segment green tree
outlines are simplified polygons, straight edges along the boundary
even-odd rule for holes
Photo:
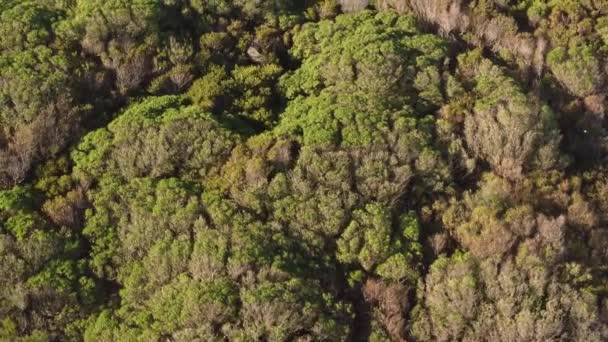
[[[547,55],[547,61],[552,72],[558,80],[572,95],[583,98],[600,92],[605,82],[605,75],[598,59],[595,55],[591,46],[582,45],[567,49],[560,47],[553,50]]]
[[[77,82],[82,72],[81,63],[69,49],[73,46],[70,38],[62,33],[66,23],[65,13],[48,5],[28,1],[24,2],[8,2],[0,17],[0,79],[0,125],[0,187],[15,185],[24,180],[34,163],[54,156],[62,150],[78,131],[81,118],[89,108],[78,104]]]
[[[535,95],[526,95],[514,80],[505,75],[503,71],[488,60],[473,53],[459,56],[461,73],[473,72],[474,84],[472,90],[476,98],[470,113],[465,114],[464,123],[464,136],[468,147],[476,157],[485,161],[492,167],[493,171],[508,178],[517,178],[526,172],[561,167],[566,161],[559,151],[559,144],[561,137],[556,117],[552,110]]]
[[[227,156],[237,138],[215,120],[213,116],[187,104],[184,98],[177,96],[151,97],[128,108],[106,128],[90,133],[72,153],[76,169],[81,175],[95,179],[108,175],[128,179],[147,176],[153,177],[180,176],[189,179],[202,179],[216,172],[221,163]]]

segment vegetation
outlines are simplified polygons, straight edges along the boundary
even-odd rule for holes
[[[6,0],[0,2],[0,341],[607,341],[608,332],[608,6],[603,1],[541,0],[512,1],[406,0],[215,0]]]

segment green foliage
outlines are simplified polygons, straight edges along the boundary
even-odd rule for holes
[[[206,282],[198,282],[182,277],[178,281],[166,288],[157,296],[152,299],[150,305],[150,311],[155,321],[153,328],[163,334],[174,332],[180,327],[187,327],[202,322],[212,325],[232,318],[235,314],[235,302],[237,298],[237,293],[233,283],[229,280],[225,279],[214,280]]]
[[[212,68],[204,75],[193,83],[192,87],[189,89],[188,94],[189,98],[191,98],[193,103],[203,110],[211,112],[212,111],[217,110],[218,106],[222,103],[222,96],[225,96],[226,84],[228,81],[228,76],[223,67],[216,67],[218,66]]]
[[[547,55],[547,61],[553,73],[560,83],[562,83],[571,94],[578,97],[585,97],[597,93],[603,85],[605,81],[605,75],[601,69],[601,65],[598,59],[594,54],[594,49],[590,46],[583,45],[567,49],[560,47],[553,50]]]
[[[70,174],[71,172],[71,161],[65,156],[48,162],[40,166],[36,170],[36,177],[37,181],[34,187],[37,191],[43,192],[49,198],[61,195],[67,193],[74,185],[74,181]]]
[[[413,333],[416,338],[422,340],[450,340],[454,338],[467,338],[476,339],[489,334],[497,338],[538,339],[548,338],[557,332],[572,339],[587,338],[598,340],[602,333],[593,329],[602,324],[597,321],[594,305],[587,304],[594,300],[593,296],[551,278],[550,272],[542,262],[525,265],[526,261],[507,261],[501,265],[497,265],[491,260],[479,261],[467,254],[457,254],[453,257],[439,259],[432,266],[426,281],[428,287],[424,293],[424,305],[414,310],[414,318]],[[568,325],[568,317],[573,317],[582,324]],[[540,277],[533,281],[523,281],[525,276]],[[535,321],[541,326],[528,324]],[[585,308],[581,310],[573,309],[576,307]],[[520,250],[519,255],[526,253]]]
[[[85,308],[97,301],[97,285],[95,281],[85,276],[86,262],[78,257],[82,246],[72,232],[54,228],[38,210],[38,195],[28,187],[16,187],[10,190],[0,192],[0,275],[3,279],[0,283],[0,316],[3,320],[3,331],[0,335],[11,341],[21,336],[20,341],[48,340],[50,336],[58,336],[68,322],[83,316]],[[42,318],[49,314],[51,318]]]
[[[80,125],[80,119],[90,108],[83,103],[77,103],[76,79],[81,77],[83,61],[78,59],[73,51],[69,51],[73,40],[63,33],[66,22],[65,13],[48,5],[34,1],[17,2],[9,1],[0,16],[0,96],[0,175],[0,187],[8,187],[23,181],[34,164],[42,159],[54,157],[73,137]]]
[[[22,209],[28,209],[33,206],[34,196],[30,188],[19,186],[15,186],[12,190],[0,191],[0,210],[5,211],[14,211]]]
[[[389,252],[391,237],[391,216],[387,209],[377,205],[371,204],[366,206],[365,211],[354,211],[353,215],[354,219],[346,229],[337,243],[338,247],[338,260],[348,263],[358,261],[366,271],[370,271],[379,263],[386,259]]]
[[[161,13],[161,2],[144,0],[126,1],[114,0],[116,1],[78,1],[75,10],[75,29],[82,32],[82,46],[88,52],[99,56],[104,66],[115,71],[116,75],[116,87],[122,92],[131,91],[141,84],[151,73],[149,60],[155,47],[160,39],[159,24]]]
[[[418,242],[419,227],[415,218],[407,215],[402,216],[397,232],[393,232],[393,225],[390,212],[385,207],[372,203],[365,206],[365,211],[357,210],[353,212],[353,220],[348,226],[337,242],[337,258],[340,262],[350,263],[358,262],[363,269],[369,272],[375,269],[378,275],[388,279],[397,280],[407,279],[414,284],[418,277],[416,267],[416,258],[420,256],[421,248]]]
[[[419,225],[413,214],[403,215],[399,218],[399,226],[393,232],[392,216],[388,208],[373,203],[366,205],[365,210],[357,210],[353,212],[353,220],[348,226],[337,242],[337,260],[346,263],[359,263],[362,268],[369,272],[373,271],[383,278],[397,281],[402,280],[415,284],[418,279],[418,260],[421,255],[421,247],[419,243]]]
[[[243,303],[244,327],[243,333],[236,336],[252,339],[257,339],[264,335],[273,340],[282,340],[296,332],[303,327],[314,330],[319,338],[336,340],[346,338],[349,329],[324,312],[341,308],[331,307],[333,303],[324,303],[322,290],[313,282],[295,278],[275,283],[264,281],[245,291],[242,296]]]
[[[142,178],[136,178],[124,185],[119,185],[115,183],[106,183],[97,193],[93,194],[91,199],[97,210],[88,212],[87,217],[87,225],[83,232],[93,241],[93,265],[95,270],[102,274],[108,270],[108,262],[116,265],[123,264],[128,267],[127,261],[133,256],[140,255],[144,252],[155,254],[163,258],[171,258],[171,255],[155,252],[155,248],[164,248],[156,243],[162,244],[171,237],[177,239],[174,243],[178,244],[180,239],[189,239],[192,227],[201,225],[195,221],[200,213],[199,201],[195,196],[197,190],[186,183],[173,179],[162,180],[157,183],[150,179]],[[118,200],[120,205],[112,204]],[[171,271],[171,264],[166,268]],[[125,248],[120,247],[125,242]],[[149,226],[150,222],[156,223]],[[122,272],[111,272],[114,274]],[[116,195],[120,195],[117,200]]]
[[[247,66],[236,66],[228,76],[223,67],[214,66],[204,75],[193,84],[188,93],[194,104],[204,110],[221,113],[225,116],[235,115],[266,127],[271,127],[276,119],[272,109],[272,98],[274,94],[274,84],[282,71],[281,67],[274,64],[260,66],[255,65]]]
[[[128,0],[0,0],[0,340],[5,341],[559,341],[607,341],[608,192],[605,65],[608,58],[608,6],[605,1],[543,0],[512,1],[342,0]]]
[[[23,240],[28,234],[31,231],[35,228],[36,222],[36,217],[32,214],[28,214],[20,212],[6,220],[5,224],[5,228],[14,236],[19,240]]]
[[[272,124],[274,119],[273,113],[267,109],[271,106],[271,98],[273,94],[272,87],[273,81],[275,81],[282,70],[279,66],[272,64],[257,67],[259,66],[236,67],[232,73],[232,87],[236,93],[233,111],[253,120],[261,123],[268,127]]]
[[[389,12],[377,14],[370,12],[362,12],[357,14],[337,17],[336,21],[323,21],[317,24],[307,24],[294,38],[294,46],[292,50],[294,57],[305,60],[302,67],[292,74],[288,74],[284,81],[285,91],[288,97],[293,98],[300,94],[316,95],[323,88],[329,88],[339,92],[359,90],[367,96],[387,97],[382,101],[398,107],[403,100],[403,95],[394,93],[399,89],[403,89],[406,80],[412,81],[415,74],[415,70],[408,70],[406,66],[426,67],[441,61],[444,56],[445,48],[443,41],[431,35],[422,35],[417,29],[413,18],[407,16],[401,17]]]
[[[558,148],[561,137],[557,125],[556,115],[534,95],[526,95],[516,83],[499,68],[475,53],[459,56],[462,73],[474,72],[474,86],[472,90],[476,97],[471,113],[466,114],[464,120],[464,132],[467,145],[477,157],[486,161],[496,173],[509,178],[518,178],[524,172],[549,169],[562,166],[565,161]]]
[[[237,138],[218,123],[211,114],[205,113],[194,107],[185,105],[185,100],[179,96],[150,97],[140,103],[133,105],[105,128],[89,134],[72,154],[77,172],[85,177],[98,178],[105,174],[128,179],[146,176],[157,177],[178,175],[190,179],[199,179],[207,177],[217,171],[218,163],[226,157]]]
[[[415,310],[413,333],[416,338],[422,340],[429,340],[433,338],[440,340],[449,340],[453,338],[459,338],[463,336],[462,331],[477,314],[476,302],[481,294],[478,290],[478,281],[476,277],[475,262],[469,255],[458,252],[450,258],[444,257],[437,260],[431,265],[431,269],[426,282],[429,286],[427,291],[432,292],[425,296],[429,301],[429,308]],[[429,329],[432,324],[433,330]]]
[[[219,193],[205,192],[199,202],[198,189],[175,179],[164,179],[157,181],[135,178],[125,185],[103,183],[92,199],[95,210],[89,213],[84,234],[94,242],[92,264],[98,275],[112,279],[124,285],[120,293],[122,306],[112,314],[119,322],[127,322],[141,332],[128,332],[149,337],[171,334],[212,339],[209,326],[225,326],[223,334],[255,338],[265,333],[256,330],[254,321],[261,319],[270,336],[287,336],[304,324],[322,324],[317,313],[324,310],[315,296],[320,292],[310,290],[310,303],[299,309],[300,301],[295,299],[292,305],[285,306],[284,301],[289,297],[275,298],[262,292],[262,297],[252,296],[247,292],[238,293],[236,279],[252,276],[258,270],[270,267],[279,270],[292,270],[298,261],[291,253],[295,253],[293,246],[280,237],[279,233],[240,209],[231,201],[223,198]],[[92,336],[99,329],[105,316],[99,316],[95,322],[87,328],[87,336]],[[274,287],[289,279],[285,276],[267,279],[268,286]],[[117,336],[130,328],[120,323],[109,336]],[[304,288],[312,289],[310,284],[290,290],[290,295],[299,295]],[[289,327],[283,324],[288,317],[294,320]],[[238,301],[246,303],[239,311],[236,306]],[[198,330],[189,330],[190,326],[199,326]],[[323,316],[323,322],[334,318]],[[323,334],[337,333],[328,329]],[[234,323],[242,328],[230,328]]]
[[[339,17],[335,22],[329,21],[306,25],[294,38],[294,47],[292,51],[295,57],[303,59],[302,67],[282,78],[282,87],[290,102],[277,129],[278,134],[302,135],[304,145],[341,145],[351,147],[382,144],[388,134],[394,133],[404,144],[425,144],[417,131],[416,114],[412,108],[428,109],[438,98],[427,88],[437,81],[437,67],[434,76],[431,65],[436,65],[443,58],[445,51],[442,41],[433,36],[419,34],[412,17],[402,17],[389,13],[374,14],[368,11],[352,15]],[[411,88],[419,68],[430,67],[418,76],[417,87],[423,92],[418,100],[415,89]],[[436,77],[434,81],[427,81],[428,77]]]

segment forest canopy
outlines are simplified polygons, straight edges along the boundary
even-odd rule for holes
[[[600,0],[305,0],[0,0],[0,341],[587,341],[608,341],[608,3]]]

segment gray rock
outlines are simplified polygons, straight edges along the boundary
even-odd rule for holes
[[[263,54],[259,52],[259,51],[256,47],[252,46],[250,46],[247,51],[248,56],[250,57],[253,62],[260,64],[265,63],[266,59]]]
[[[364,9],[369,5],[370,1],[371,0],[339,0],[339,2],[341,6],[343,12],[350,12],[359,11]]]

